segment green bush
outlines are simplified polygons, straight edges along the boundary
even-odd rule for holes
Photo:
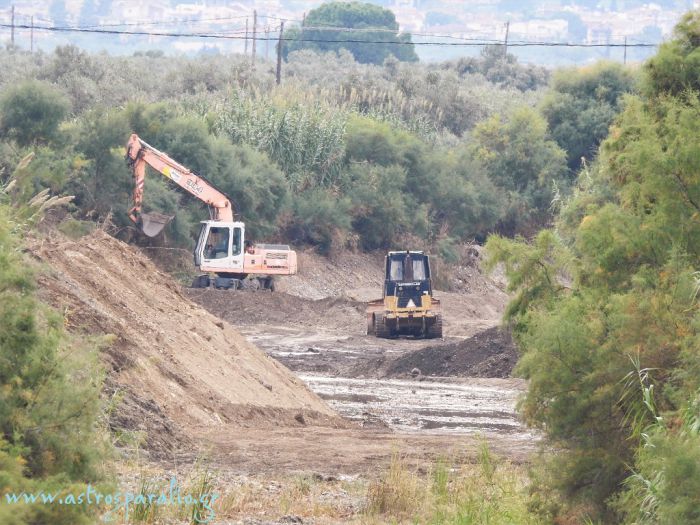
[[[545,502],[559,499],[546,493],[551,490],[564,502],[557,512],[562,522],[574,516],[603,522],[654,523],[695,523],[700,466],[697,451],[697,393],[700,388],[698,350],[700,239],[700,145],[691,139],[700,131],[700,93],[681,90],[682,96],[630,98],[602,147],[595,168],[582,172],[580,188],[564,204],[560,222],[553,229],[540,232],[530,244],[492,237],[487,244],[491,264],[503,261],[514,297],[506,313],[523,352],[517,371],[529,380],[528,392],[520,406],[526,421],[545,430],[548,439],[561,453],[549,464],[548,475],[538,490]]]
[[[548,124],[552,137],[566,152],[569,169],[574,172],[581,168],[581,158],[591,160],[595,155],[599,145],[607,135],[609,127],[621,109],[624,95],[633,91],[635,79],[631,71],[618,64],[606,62],[601,62],[591,67],[576,69],[562,69],[555,73],[549,90],[541,104],[540,109]]]
[[[317,246],[322,253],[329,253],[333,247],[343,247],[334,245],[334,241],[345,238],[351,226],[350,201],[345,197],[339,197],[327,190],[319,189],[312,189],[294,196],[293,205],[293,217],[287,227],[287,238],[293,241],[310,243]]]
[[[406,172],[399,166],[358,166],[351,168],[352,185],[347,193],[352,203],[351,213],[353,230],[359,234],[363,249],[391,248],[400,242],[402,233],[406,233],[412,229],[410,217],[415,211],[416,204],[404,190],[406,182]]]
[[[45,144],[56,138],[59,125],[68,112],[68,102],[60,92],[48,84],[34,80],[28,80],[20,84],[9,88],[0,96],[0,133],[14,140],[21,146],[27,146],[33,144]]]
[[[18,227],[14,213],[7,205],[0,205],[0,495],[4,497],[8,492],[71,491],[78,493],[86,489],[85,484],[100,479],[100,454],[106,450],[98,437],[97,420],[100,413],[100,378],[94,362],[94,355],[63,333],[63,319],[34,299],[34,275],[19,252],[18,230],[12,231],[13,226]],[[0,522],[12,524],[54,523],[70,525],[93,522],[96,509],[81,505],[46,505],[38,504],[0,505]]]
[[[502,223],[500,230],[507,234],[526,232],[534,227],[541,226],[547,223],[555,186],[566,189],[567,185],[566,153],[553,141],[549,138],[546,121],[538,114],[531,109],[523,107],[514,112],[504,122],[499,116],[495,116],[479,124],[475,129],[474,136],[475,142],[472,149],[473,155],[484,167],[491,181],[508,195],[507,202],[506,221]]]

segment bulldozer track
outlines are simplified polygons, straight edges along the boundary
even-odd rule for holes
[[[384,314],[380,313],[376,313],[373,315],[374,323],[374,336],[382,338],[390,338],[394,337],[394,335],[390,328],[385,324],[384,319]]]
[[[426,328],[425,337],[429,339],[439,338],[443,338],[442,318],[441,314],[437,315],[434,323]]]

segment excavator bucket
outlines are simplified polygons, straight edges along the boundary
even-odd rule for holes
[[[144,234],[150,237],[156,237],[164,228],[164,227],[175,217],[155,212],[150,213],[145,213],[141,214],[141,228]]]

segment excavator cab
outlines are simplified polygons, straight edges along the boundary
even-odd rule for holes
[[[203,272],[212,272],[221,275],[229,275],[233,277],[239,277],[243,275],[244,259],[243,251],[245,231],[244,223],[240,222],[208,221],[202,221],[197,244],[194,251],[194,262]]]

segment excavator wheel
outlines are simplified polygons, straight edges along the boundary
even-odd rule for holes
[[[369,335],[376,335],[375,333],[374,320],[374,316],[368,313],[367,318],[367,329],[366,334]]]
[[[274,291],[275,287],[275,285],[273,277],[260,277],[258,278],[257,278],[259,282],[259,288],[263,290],[268,290],[272,292]]]
[[[226,290],[231,289],[235,290],[240,287],[240,282],[238,279],[226,277],[216,277],[214,284],[215,289],[222,289]]]
[[[425,334],[425,338],[443,338],[442,325],[442,319],[441,315],[437,315],[434,323],[427,327]]]
[[[195,277],[192,283],[192,288],[207,288],[210,286],[211,282],[209,275],[202,275]]]
[[[374,330],[374,336],[382,338],[392,338],[393,334],[390,328],[385,324],[384,319],[384,314],[380,313],[375,313],[373,326]]]

